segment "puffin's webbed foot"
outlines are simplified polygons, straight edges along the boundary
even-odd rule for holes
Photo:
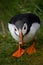
[[[26,51],[29,55],[34,54],[32,53],[36,53],[36,50],[33,43],[31,46],[32,47],[27,48]]]
[[[34,42],[33,43],[30,47],[26,49],[26,52],[30,55],[34,53],[36,53],[35,45],[36,39],[37,38],[34,38]]]
[[[15,52],[14,52],[12,56],[17,57],[17,58],[23,55],[24,53],[24,49],[21,48],[19,43],[19,49]]]

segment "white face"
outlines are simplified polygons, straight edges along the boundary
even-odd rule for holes
[[[14,39],[18,41],[20,40],[19,35],[19,31],[20,27],[18,30],[16,26],[12,24],[8,24],[8,27],[11,34]],[[23,26],[22,30],[21,31],[23,35],[25,35],[27,31],[27,26],[26,22]]]

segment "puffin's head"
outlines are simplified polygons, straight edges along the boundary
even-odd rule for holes
[[[21,19],[20,17],[15,20],[15,18],[14,16],[8,24],[8,27],[12,36],[16,41],[20,41],[20,35],[24,37],[29,31],[29,27],[27,23],[29,21],[25,18],[23,18]],[[26,21],[27,21],[27,22],[26,23]]]
[[[10,22],[8,23],[8,27],[11,34],[14,39],[19,42],[20,40],[20,36],[23,36],[23,38],[25,42],[30,39],[33,38],[40,26],[40,21],[39,17],[34,14],[19,14],[21,15],[17,15],[11,18]]]

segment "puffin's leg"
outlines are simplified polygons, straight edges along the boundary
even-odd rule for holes
[[[35,38],[32,45],[28,48],[27,47],[26,52],[30,55],[34,53],[36,53],[35,45],[36,39],[37,38]]]
[[[23,55],[24,51],[21,47],[20,43],[19,45],[19,49],[15,52],[14,52],[12,56],[17,57],[17,58]]]

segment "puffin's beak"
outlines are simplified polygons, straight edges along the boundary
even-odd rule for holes
[[[20,44],[23,44],[24,43],[23,39],[23,35],[21,29],[19,29],[19,33],[20,39]]]

